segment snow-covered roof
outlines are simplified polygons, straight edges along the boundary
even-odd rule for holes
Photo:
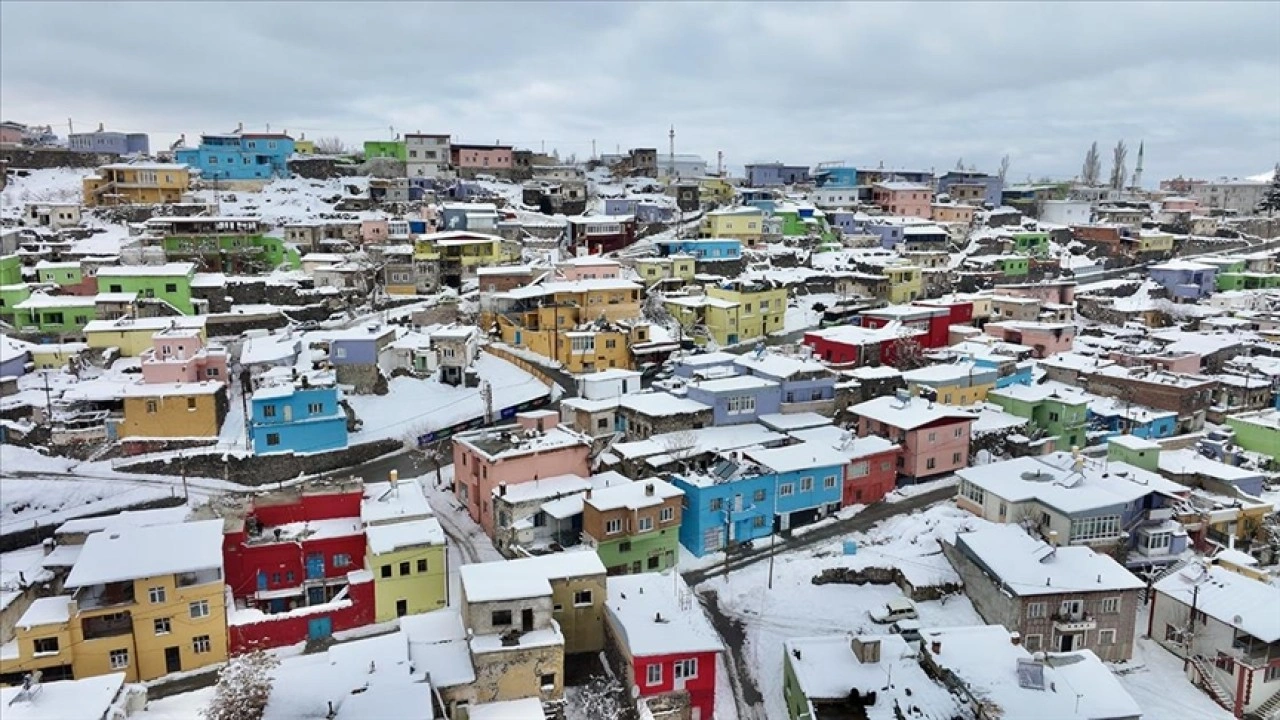
[[[869,328],[849,325],[832,327],[813,331],[806,333],[832,342],[854,345],[864,345],[889,341],[901,338],[909,338],[927,334],[925,330],[904,326],[895,321],[878,328]]]
[[[50,295],[43,292],[34,292],[27,298],[13,306],[16,310],[33,310],[57,308],[92,308],[95,303],[94,298],[90,296],[60,295]]]
[[[807,429],[827,427],[833,427],[829,418],[814,412],[802,412],[800,413],[775,413],[762,415],[758,417],[759,422],[770,429],[782,432],[790,432]]]
[[[1087,398],[1069,395],[1060,391],[1059,387],[1055,384],[1046,383],[1038,385],[1013,384],[1008,386],[990,391],[989,394],[1021,401],[1034,403],[1043,401],[1047,399],[1055,399],[1065,404],[1087,404]]]
[[[1070,453],[1059,452],[1037,457],[1024,457],[960,469],[955,472],[962,479],[1011,503],[1034,500],[1068,514],[1127,504],[1153,493],[1173,495],[1185,492],[1186,487],[1170,481],[1155,473],[1118,461],[1101,462],[1083,459],[1080,472],[1075,471],[1076,461]]]
[[[750,460],[777,473],[782,473],[827,467],[840,467],[848,460],[847,456],[829,445],[821,443],[800,442],[795,444],[769,449],[748,449],[743,452]]]
[[[1239,629],[1266,643],[1274,643],[1280,640],[1280,598],[1280,588],[1218,567],[1205,568],[1198,564],[1192,564],[1158,581],[1155,585],[1156,591],[1191,607],[1196,586],[1200,590],[1194,600],[1197,609],[1225,624]]]
[[[815,360],[790,356],[779,353],[767,353],[758,357],[753,354],[749,354],[735,358],[734,363],[753,372],[762,374],[771,377],[785,379],[801,373],[826,373],[826,367],[821,363]]]
[[[893,720],[895,707],[912,706],[925,710],[921,717],[939,718],[963,717],[958,701],[944,688],[926,675],[913,652],[900,634],[857,636],[864,643],[879,642],[878,661],[862,663],[852,650],[853,636],[838,634],[784,640],[784,651],[803,696],[810,701],[821,700],[843,701],[850,697],[852,689],[856,689],[864,695],[870,692],[890,693],[891,697],[865,708],[869,720]],[[891,689],[884,689],[888,677],[893,677]]]
[[[938,403],[932,403],[919,398],[906,398],[905,402],[893,396],[881,396],[850,407],[849,411],[860,417],[865,417],[901,429],[910,430],[943,420],[975,420],[975,415],[968,411]]]
[[[571,474],[552,477],[537,479],[512,485],[501,485],[493,490],[494,496],[501,496],[507,503],[519,503],[556,497],[585,491],[592,486],[591,482],[585,478]]]
[[[203,521],[141,527],[123,527],[92,534],[86,540],[84,548],[66,580],[66,587],[72,588],[211,569],[222,569],[223,520],[217,519]]]
[[[375,556],[406,548],[427,545],[443,545],[445,541],[445,534],[438,520],[434,518],[419,519],[365,527],[365,533],[369,549]]]
[[[849,461],[894,450],[900,446],[887,439],[874,435],[859,437],[847,430],[833,425],[794,430],[789,433],[794,438],[812,444],[822,444],[832,447]]]
[[[99,292],[94,297],[95,304],[100,303],[129,303],[134,302],[137,298],[138,292]]]
[[[683,448],[675,445],[685,439],[686,433],[690,433],[693,440],[691,453],[700,453],[715,450],[723,451],[751,446],[777,444],[785,441],[786,436],[771,430],[757,423],[746,423],[739,425],[723,425],[655,435],[643,440],[614,444],[611,450],[621,457],[631,459],[658,456]]]
[[[1052,718],[1056,720],[1096,720],[1100,718],[1136,718],[1142,716],[1142,710],[1110,670],[1092,651],[1084,650],[1071,653],[1049,653],[1042,665],[1043,688],[1026,687],[1019,679],[1019,663],[1034,663],[1031,653],[1023,646],[1014,644],[1007,629],[998,624],[921,630],[923,651],[928,652],[932,660],[966,685],[975,697],[1000,709],[1000,716],[1012,720],[1026,718]],[[934,653],[935,642],[940,651]]]
[[[605,574],[606,570],[597,553],[589,549],[579,549],[522,559],[462,565],[459,570],[463,591],[469,603],[520,599],[550,595],[552,591],[549,581]]]
[[[116,532],[122,529],[182,523],[186,521],[190,513],[190,507],[182,506],[144,510],[128,510],[105,516],[71,519],[56,528],[56,535],[83,534],[108,531]]]
[[[710,393],[735,392],[772,388],[778,388],[778,383],[769,379],[747,375],[738,375],[718,379],[698,380],[690,383],[690,388],[696,388]]]
[[[621,399],[619,406],[647,416],[656,417],[662,417],[686,414],[692,414],[710,410],[709,406],[691,399],[678,397],[667,393],[648,392],[642,393],[628,394]]]
[[[608,620],[616,630],[627,654],[634,658],[658,655],[724,651],[724,646],[718,634],[705,615],[699,602],[693,598],[692,591],[678,574],[663,572],[608,577],[607,582],[608,595],[607,610]]]
[[[1012,524],[991,524],[974,531],[956,534],[956,547],[975,558],[1007,591],[1019,596],[1053,595],[1061,593],[1073,593],[1134,590],[1144,587],[1144,583],[1109,556],[1097,553],[1087,546],[1062,546],[1055,548],[1030,535],[1019,526]]]
[[[155,332],[172,326],[204,329],[209,316],[175,316],[171,317],[137,318],[125,317],[110,320],[92,320],[84,326],[84,333],[101,332],[123,332],[146,331]]]
[[[144,398],[214,394],[223,390],[225,386],[221,381],[207,381],[176,383],[138,383],[125,385],[120,388],[122,397],[140,397]]]
[[[1264,473],[1254,470],[1247,470],[1206,457],[1191,449],[1184,449],[1163,451],[1158,458],[1159,471],[1172,475],[1179,475],[1193,473],[1217,479],[1232,484],[1247,480],[1262,480]]]
[[[524,299],[549,295],[557,293],[573,293],[616,290],[638,290],[642,287],[637,283],[629,280],[618,278],[598,278],[592,279],[547,282],[517,287],[505,292],[495,293],[495,297],[511,299]]]
[[[1148,439],[1132,435],[1124,434],[1120,434],[1108,438],[1108,444],[1112,444],[1126,449],[1135,451],[1160,450],[1161,446],[1157,443]]]
[[[421,519],[434,515],[417,478],[398,480],[395,489],[389,482],[365,483],[360,515],[362,521],[367,525],[397,522],[408,519]]]
[[[54,624],[67,623],[70,617],[70,604],[73,598],[69,594],[51,597],[39,598],[35,599],[18,621],[16,626],[26,629],[36,626]]]
[[[543,432],[527,432],[518,425],[509,425],[459,434],[454,437],[455,442],[463,442],[494,460],[541,452],[551,451],[578,445],[586,446],[590,444],[584,436],[561,427],[555,427]]]
[[[15,359],[29,355],[34,344],[2,335],[0,335],[0,363],[8,362]]]
[[[454,687],[474,682],[475,676],[467,643],[467,634],[460,613],[455,610],[446,609],[428,613],[409,615],[399,619],[401,632],[408,637],[408,647],[410,658],[416,667],[430,675],[432,684],[440,688]]]
[[[476,704],[471,707],[468,716],[470,720],[545,720],[545,714],[541,700],[537,698],[524,698],[515,700]]]
[[[670,498],[682,496],[684,491],[657,477],[629,483],[594,489],[590,498],[584,498],[584,504],[590,505],[598,510],[603,511],[625,508],[633,510],[660,505]]]
[[[190,262],[175,262],[162,265],[136,265],[106,266],[99,268],[97,273],[99,277],[155,277],[188,276],[193,275],[196,265]]]
[[[0,688],[0,702],[5,720],[97,720],[111,716],[111,708],[116,705],[125,681],[125,672],[74,679],[41,683],[39,693],[32,702],[15,701],[16,696],[23,690],[20,686]]]

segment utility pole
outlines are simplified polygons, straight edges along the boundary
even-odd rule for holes
[[[674,125],[671,125],[669,133],[669,161],[670,165],[668,173],[669,177],[675,174],[675,151],[674,140],[675,136]]]
[[[596,151],[596,140],[592,138],[591,144],[592,142],[592,149],[591,160],[595,160],[597,156]]]
[[[188,505],[190,501],[187,477],[187,466],[185,454],[180,452],[179,456],[181,467],[181,472],[184,494],[184,500]]]
[[[723,151],[717,151],[717,177],[724,177],[723,160]]]
[[[44,383],[43,388],[46,400],[46,413],[45,422],[50,424],[52,420],[51,399],[51,389],[49,383],[48,369],[42,371],[42,376]]]
[[[69,135],[74,134],[73,124],[72,122],[72,118],[68,117],[68,127]]]
[[[1198,596],[1200,585],[1198,581],[1193,588],[1193,595],[1188,626],[1185,641],[1184,673],[1189,665],[1191,657],[1194,635],[1194,631],[1198,602]]]

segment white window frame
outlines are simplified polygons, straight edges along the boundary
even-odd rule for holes
[[[1103,598],[1098,609],[1100,614],[1115,614],[1120,612],[1121,600],[1122,599],[1118,596],[1109,597]]]
[[[1103,629],[1099,631],[1098,642],[1099,646],[1107,646],[1116,644],[1117,631],[1114,629]]]
[[[153,618],[153,631],[156,636],[169,635],[172,631],[172,627],[171,618],[167,617]]]
[[[110,669],[117,670],[126,669],[129,665],[129,652],[127,648],[125,649],[119,649],[108,651]]]
[[[870,472],[870,461],[861,461],[850,464],[850,473],[852,477],[858,478],[867,476]]]
[[[614,518],[606,520],[605,525],[605,531],[606,535],[610,535],[619,534],[622,530],[622,526],[621,519]]]
[[[652,531],[654,526],[653,519],[648,516],[643,516],[638,519],[638,532],[647,532]]]
[[[162,586],[158,586],[149,588],[148,593],[149,602],[152,604],[161,604],[165,602],[167,597],[166,589]]]
[[[778,497],[788,497],[794,494],[794,485],[791,483],[783,483],[779,485]]]
[[[800,478],[799,487],[799,492],[812,492],[814,488],[814,478],[811,476],[804,476]]]
[[[211,652],[211,635],[201,635],[193,637],[192,642],[193,652],[196,654],[202,654]]]
[[[837,485],[837,477],[834,475],[829,475],[824,477],[824,489],[834,489]]]
[[[661,522],[671,522],[674,518],[674,509],[671,507],[665,507],[661,509],[659,520]]]
[[[698,663],[697,658],[688,658],[686,659],[678,660],[674,663],[673,674],[674,679],[693,679],[698,677]]]
[[[750,395],[729,397],[727,403],[727,413],[731,415],[754,413],[756,408],[756,404],[755,397]]]
[[[1044,602],[1031,602],[1026,605],[1026,619],[1039,619],[1045,617],[1046,605]]]
[[[646,686],[653,686],[662,684],[663,674],[663,669],[661,663],[649,663],[646,667]]]
[[[210,611],[208,600],[200,600],[189,603],[189,614],[192,619],[197,619],[209,617]]]

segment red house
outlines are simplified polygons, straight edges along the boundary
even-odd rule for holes
[[[912,303],[917,306],[933,308],[940,308],[948,310],[948,317],[947,321],[948,331],[951,325],[971,325],[973,318],[973,303],[968,301],[936,299],[918,300]]]
[[[899,343],[912,341],[922,344],[925,331],[915,328],[906,328],[896,322],[876,328],[868,328],[851,325],[834,327],[805,333],[803,343],[813,348],[817,357],[828,364],[850,367],[892,365],[896,362]]]
[[[688,694],[694,720],[710,720],[714,719],[717,661],[724,648],[719,636],[688,587],[678,574],[644,573],[609,577],[607,583],[606,629],[608,638],[624,662],[625,684],[639,689],[639,697],[651,697],[680,692]]]
[[[366,539],[360,514],[363,486],[358,480],[307,485],[252,498],[224,515],[223,559],[226,581],[236,609],[228,615],[232,653],[254,647],[277,647],[372,623],[375,613],[373,576],[365,570]]]
[[[830,445],[848,458],[844,472],[842,496],[842,507],[879,502],[887,494],[895,489],[899,457],[902,451],[900,446],[885,438],[873,435],[859,438],[848,430],[832,425],[826,425],[813,428],[794,431],[789,434],[800,440]]]
[[[636,238],[636,221],[634,215],[601,216],[577,216],[568,218],[568,239],[571,246],[585,247],[590,254],[600,254],[621,249],[633,243]]]
[[[949,338],[949,328],[951,324],[951,309],[947,307],[933,307],[918,305],[896,305],[882,308],[864,311],[860,314],[862,328],[874,329],[884,327],[896,322],[905,328],[924,331],[924,335],[916,337],[916,341],[925,349],[932,349],[946,346]]]

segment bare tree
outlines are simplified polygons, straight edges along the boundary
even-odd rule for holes
[[[317,154],[328,155],[342,155],[347,154],[348,149],[344,142],[338,136],[331,136],[318,139],[314,144],[315,150]]]
[[[1109,184],[1112,189],[1118,190],[1122,190],[1127,176],[1126,168],[1127,148],[1125,142],[1121,139],[1113,150],[1113,162]]]
[[[435,486],[439,488],[443,487],[442,468],[452,462],[452,443],[446,439],[421,442],[420,439],[430,434],[434,428],[426,424],[416,426],[405,433],[402,439],[406,446],[422,460],[430,465],[435,474]]]
[[[572,706],[569,709],[571,717],[577,716],[597,720],[625,720],[635,715],[629,707],[624,687],[616,678],[604,675],[596,675],[588,679],[587,683],[579,688]]]
[[[682,469],[688,470],[687,463],[698,452],[698,434],[690,429],[686,429],[664,434],[659,441],[670,457],[680,465]]]
[[[260,720],[269,699],[273,683],[271,671],[279,665],[279,659],[258,648],[246,654],[234,657],[219,672],[218,681],[212,701],[202,712],[204,720]]]
[[[1002,156],[999,166],[998,176],[1002,183],[1004,182],[1011,164],[1011,160],[1010,155],[1006,154]]]
[[[1101,170],[1101,162],[1098,150],[1097,142],[1095,140],[1092,144],[1086,156],[1082,170],[1081,179],[1082,183],[1088,186],[1096,186],[1099,182]]]

